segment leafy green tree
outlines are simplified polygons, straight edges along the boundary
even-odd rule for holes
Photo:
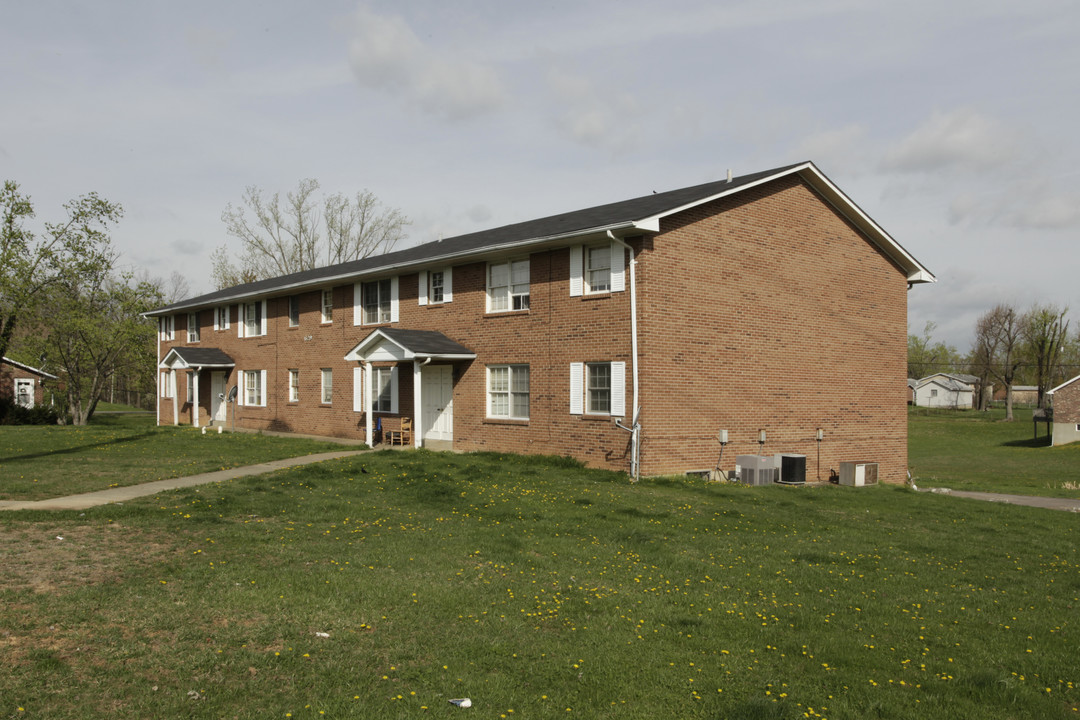
[[[934,341],[932,336],[937,324],[929,320],[925,325],[922,335],[908,335],[908,377],[918,379],[937,372],[944,372],[949,373],[956,372],[958,367],[965,363],[955,348],[940,341]]]
[[[155,326],[141,314],[159,305],[163,299],[160,288],[151,281],[134,282],[130,274],[114,274],[114,255],[89,272],[67,273],[48,289],[41,307],[45,314],[39,316],[40,332],[36,345],[49,358],[51,366],[57,368],[66,386],[66,404],[74,424],[85,425],[93,415],[99,400],[115,376],[153,378]]]
[[[65,204],[66,217],[58,223],[45,223],[42,232],[36,233],[27,226],[35,214],[30,198],[21,192],[17,183],[5,180],[0,196],[0,357],[7,353],[20,321],[47,290],[56,286],[64,276],[90,271],[111,261],[107,229],[122,216],[122,208],[91,193]]]
[[[1053,387],[1053,374],[1060,360],[1068,334],[1069,322],[1066,318],[1067,308],[1060,309],[1052,305],[1043,306],[1036,304],[1021,318],[1021,331],[1024,344],[1024,351],[1033,373],[1034,384],[1038,387],[1038,407],[1044,407],[1045,392]]]

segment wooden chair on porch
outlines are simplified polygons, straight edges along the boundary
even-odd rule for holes
[[[399,418],[383,418],[382,421],[383,432],[386,443],[390,445],[397,445],[408,446],[413,444],[413,439],[412,420],[408,417],[403,417]]]

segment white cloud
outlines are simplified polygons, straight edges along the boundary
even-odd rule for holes
[[[1019,134],[992,118],[981,114],[970,108],[960,108],[945,112],[935,111],[926,122],[885,154],[880,166],[885,171],[925,173],[954,169],[975,172],[983,172],[1003,166],[1020,154],[1021,141]]]
[[[498,109],[505,101],[506,91],[496,69],[488,65],[458,56],[446,48],[438,49],[425,45],[401,17],[378,14],[362,5],[354,14],[349,56],[354,75],[362,86],[402,95],[405,100],[429,113],[451,119],[463,119]]]

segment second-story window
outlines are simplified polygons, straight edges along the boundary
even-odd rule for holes
[[[266,300],[258,300],[251,302],[241,304],[241,320],[239,328],[242,337],[252,337],[266,334]]]
[[[288,297],[289,306],[288,323],[290,327],[297,327],[300,322],[300,309],[299,296],[293,295]]]
[[[434,303],[440,303],[444,302],[444,272],[440,271],[434,271],[429,274],[429,302]]]
[[[488,266],[488,312],[503,312],[529,309],[530,277],[529,259],[497,263],[493,263]]]
[[[608,244],[600,246],[585,248],[585,256],[586,270],[585,274],[586,292],[591,293],[605,293],[611,291],[611,246]]]
[[[364,324],[391,323],[391,279],[384,279],[379,281],[363,282],[362,287],[363,319]]]
[[[332,289],[324,289],[321,293],[321,322],[325,324],[332,322],[333,314],[333,293]]]
[[[200,330],[198,322],[198,312],[188,313],[187,320],[187,343],[195,343],[200,341]]]

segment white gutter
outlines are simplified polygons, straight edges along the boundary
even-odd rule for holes
[[[636,266],[637,262],[634,250],[631,246],[608,230],[607,234],[610,239],[630,252],[630,287],[632,375],[633,403],[632,422],[630,428],[632,442],[631,449],[632,472],[635,482],[640,478],[640,437],[639,372],[638,337],[636,291]]]

